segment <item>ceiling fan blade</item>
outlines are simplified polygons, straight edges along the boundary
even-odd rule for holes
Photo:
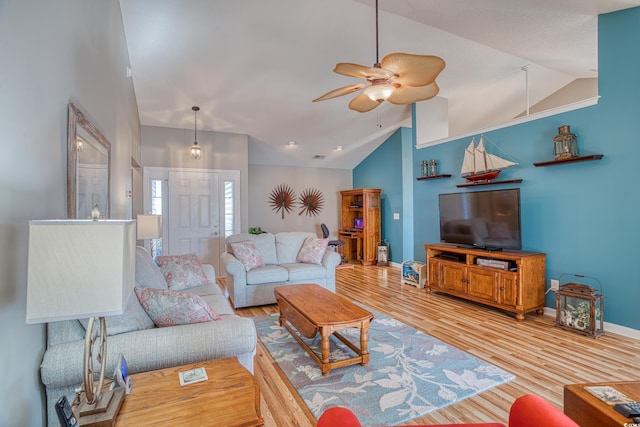
[[[437,56],[427,55],[417,55],[402,53],[393,53],[384,57],[381,63],[382,67],[393,72],[399,76],[393,81],[402,85],[412,86],[416,87],[429,85],[430,83],[434,82],[439,73],[445,68],[445,61],[441,58]]]
[[[414,87],[410,86],[401,86],[396,89],[388,99],[389,102],[398,105],[404,105],[426,100],[433,98],[439,93],[439,86],[434,82],[425,86]]]
[[[359,90],[366,86],[363,82],[359,84],[354,84],[333,90],[313,100],[312,102],[316,102],[325,100],[345,95],[350,94]]]
[[[376,107],[382,103],[380,102],[372,100],[365,94],[361,94],[352,99],[352,100],[349,104],[349,108],[355,111],[363,113],[363,112],[367,112],[376,108]]]
[[[357,64],[349,63],[338,63],[333,71],[339,74],[352,77],[368,79],[387,79],[393,76],[394,72],[381,68],[373,67],[369,67]]]

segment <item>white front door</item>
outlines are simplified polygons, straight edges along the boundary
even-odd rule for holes
[[[216,275],[220,274],[219,262],[220,252],[223,242],[219,239],[224,239],[220,232],[220,225],[218,189],[219,174],[214,172],[169,171],[168,190],[169,195],[168,206],[168,233],[169,237],[168,248],[168,255],[196,253],[202,263],[212,264],[216,270]]]

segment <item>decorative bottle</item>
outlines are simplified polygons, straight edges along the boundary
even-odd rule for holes
[[[421,163],[421,172],[423,177],[429,176],[428,175],[428,162],[425,160],[424,159]]]
[[[431,159],[430,161],[429,170],[430,176],[436,176],[437,174],[437,164],[435,159]]]

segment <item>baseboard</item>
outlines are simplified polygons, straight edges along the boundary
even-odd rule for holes
[[[604,329],[605,333],[609,332],[626,337],[640,340],[640,330],[635,329],[604,321]],[[556,308],[544,307],[544,315],[551,316],[554,320],[556,316]],[[402,268],[402,264],[391,262],[390,263],[391,266],[399,268]]]

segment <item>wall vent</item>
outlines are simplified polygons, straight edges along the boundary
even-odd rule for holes
[[[314,155],[312,159],[317,160],[323,160],[327,157],[324,155]]]

